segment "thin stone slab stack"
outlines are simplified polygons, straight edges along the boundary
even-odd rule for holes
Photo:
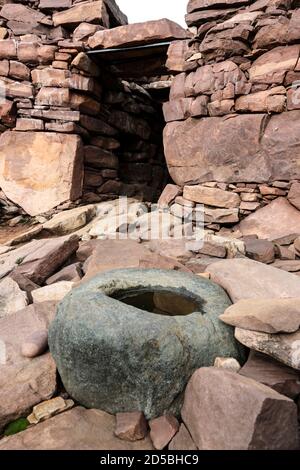
[[[171,176],[193,202],[204,202],[194,195],[203,192],[202,186],[221,189],[236,196],[233,204],[228,205],[205,202],[212,209],[231,210],[230,219],[223,219],[224,224],[233,223],[268,204],[278,197],[292,196],[299,185],[300,140],[299,136],[300,106],[298,82],[300,75],[300,11],[298,2],[286,0],[253,1],[247,0],[189,0],[186,19],[189,28],[195,33],[193,40],[179,41],[170,45],[167,65],[176,75],[172,84],[169,102],[164,105],[164,115],[167,123],[164,133],[165,154]],[[214,224],[222,223],[222,219],[214,215],[209,221]]]

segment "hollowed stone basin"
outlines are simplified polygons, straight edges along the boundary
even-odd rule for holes
[[[98,408],[111,413],[142,410],[149,419],[174,409],[192,373],[199,367],[213,365],[216,356],[233,357],[243,361],[243,350],[234,339],[232,328],[222,323],[218,318],[231,303],[225,291],[217,285],[203,278],[175,271],[130,269],[102,273],[74,290],[60,303],[57,315],[50,328],[49,339],[50,350],[55,360],[64,385],[69,394],[87,408]]]

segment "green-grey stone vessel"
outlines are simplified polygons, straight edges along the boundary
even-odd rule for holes
[[[63,384],[70,395],[81,404],[89,408],[98,408],[110,413],[142,410],[148,419],[158,416],[169,410],[173,410],[189,379],[195,370],[203,366],[211,366],[217,356],[234,358],[243,362],[244,349],[234,340],[233,329],[220,321],[219,317],[231,303],[225,291],[217,285],[206,279],[180,272],[155,269],[123,269],[103,273],[77,288],[73,289],[59,305],[57,315],[50,328],[49,337],[50,350],[56,362]],[[201,310],[185,316],[168,316],[141,310],[110,297],[121,291],[144,291],[166,291],[189,297],[201,305]]]

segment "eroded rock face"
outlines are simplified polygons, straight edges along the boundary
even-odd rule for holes
[[[0,141],[0,185],[10,199],[21,206],[27,213],[33,216],[44,212],[68,200],[75,200],[80,197],[82,190],[83,168],[83,154],[80,136],[42,132],[23,132],[13,131],[2,134]]]
[[[266,114],[255,114],[235,115],[230,117],[214,117],[198,119],[190,118],[185,121],[168,123],[164,131],[164,143],[166,159],[171,176],[176,183],[182,186],[189,183],[199,183],[208,181],[237,182],[264,182],[275,180],[290,180],[299,178],[300,141],[299,134],[300,111],[292,111],[267,118]],[[282,165],[282,148],[284,150],[286,164]]]

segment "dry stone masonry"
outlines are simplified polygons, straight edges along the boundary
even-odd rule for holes
[[[0,0],[0,450],[56,449],[69,450],[278,450],[299,449],[300,391],[300,0],[189,0],[187,7],[187,30],[167,19],[130,25],[114,0]],[[151,299],[159,311],[145,311],[111,297],[121,275],[121,286],[144,287],[149,273],[155,289],[168,288],[167,300]],[[203,308],[213,305],[213,323],[199,312],[183,315],[178,298],[169,289],[174,283],[185,295],[192,284],[219,295],[210,296]],[[98,281],[109,280],[105,297],[100,302]],[[125,310],[135,321],[110,321]],[[204,220],[202,240],[194,240],[195,227]],[[82,317],[82,303],[90,303],[87,314]],[[77,311],[78,335],[73,332]],[[117,199],[127,194],[126,204]],[[75,365],[69,373],[70,356]]]
[[[261,208],[277,198],[286,197],[296,208],[299,195],[299,128],[300,108],[299,93],[300,13],[298,2],[288,0],[254,1],[189,0],[186,21],[195,34],[192,41],[171,44],[167,64],[176,75],[173,81],[169,101],[164,104],[164,115],[167,123],[164,133],[165,154],[171,176],[175,183],[184,188],[184,198],[207,205],[207,217],[217,230],[224,224],[232,223]],[[219,202],[236,196],[228,207]],[[300,213],[294,212],[294,221]],[[211,199],[206,196],[210,191]],[[215,207],[221,208],[216,213]]]

